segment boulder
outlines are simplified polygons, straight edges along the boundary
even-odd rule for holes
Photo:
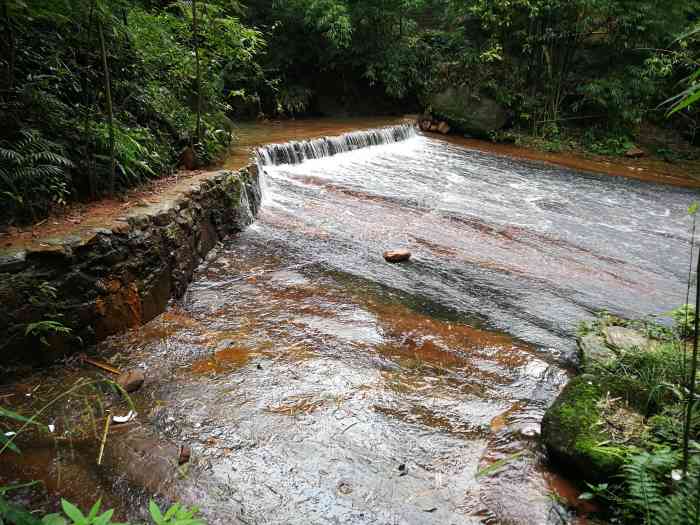
[[[632,159],[641,158],[645,156],[645,152],[639,148],[635,146],[633,146],[625,152],[625,156],[628,158],[634,158]]]
[[[411,256],[411,252],[407,250],[394,250],[392,251],[385,251],[383,255],[384,259],[388,262],[393,263],[403,262],[409,260]]]
[[[450,130],[450,126],[446,122],[442,121],[437,125],[437,131],[442,134],[444,135],[448,134]]]
[[[594,375],[585,374],[572,379],[546,413],[542,421],[542,437],[551,458],[567,470],[588,481],[595,482],[603,481],[618,473],[622,465],[620,457],[600,451],[599,444],[610,441],[610,436],[605,433],[601,420],[600,400],[605,396],[606,392]]]
[[[606,344],[605,339],[599,335],[592,333],[579,338],[578,342],[581,358],[581,362],[584,367],[588,365],[598,363],[602,364],[612,361],[616,356],[615,352]]]
[[[141,388],[141,387],[145,381],[145,374],[143,370],[136,368],[122,373],[116,380],[117,384],[128,393],[134,392]]]
[[[490,97],[482,95],[477,95],[467,88],[450,87],[445,90],[432,96],[428,101],[434,114],[444,119],[454,128],[460,131],[479,136],[485,136],[504,127],[508,119],[507,110],[499,103]]]
[[[652,349],[655,345],[652,340],[636,330],[620,326],[608,326],[603,329],[603,334],[608,345],[613,348],[622,351],[627,351],[635,349],[642,350]]]

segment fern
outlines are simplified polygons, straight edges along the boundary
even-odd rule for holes
[[[691,461],[687,476],[680,481],[669,496],[662,501],[655,511],[653,525],[697,525],[700,521],[700,456],[695,456]]]
[[[676,482],[672,474],[679,474],[680,470],[674,471],[681,459],[679,451],[663,448],[652,453],[644,452],[631,456],[624,468],[624,475],[627,494],[625,504],[633,513],[642,516],[644,525],[697,525],[700,521],[700,456],[693,456],[688,473],[688,475]]]
[[[624,467],[624,473],[628,494],[627,504],[634,510],[642,514],[647,524],[652,524],[655,511],[664,501],[666,489],[663,479],[667,476],[678,463],[680,458],[677,452],[665,448],[653,453],[645,452],[632,456]]]
[[[34,130],[22,130],[20,139],[14,143],[3,142],[0,146],[0,194],[7,198],[23,211],[26,207],[35,219],[36,218],[33,203],[37,201],[36,193],[47,195],[49,201],[63,204],[68,193],[68,186],[66,180],[66,170],[74,165],[69,160],[62,156],[58,145],[42,137],[40,133]]]

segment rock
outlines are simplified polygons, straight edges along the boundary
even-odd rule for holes
[[[188,146],[182,152],[180,158],[180,166],[184,167],[187,170],[193,170],[196,166],[196,159],[194,149]]]
[[[622,465],[622,459],[615,455],[603,453],[598,448],[598,444],[610,440],[610,436],[606,435],[600,424],[599,400],[606,394],[595,376],[584,374],[571,380],[556,400],[546,412],[542,422],[542,438],[552,459],[559,463],[568,470],[585,480],[595,482],[603,481],[619,472]]]
[[[132,369],[121,374],[115,382],[128,393],[134,392],[141,388],[145,380],[145,372],[141,369]]]
[[[451,87],[432,96],[429,101],[434,114],[446,120],[455,129],[482,137],[502,128],[507,124],[508,116],[507,110],[495,100],[487,96],[477,95],[466,88]]]
[[[450,129],[450,125],[443,121],[441,121],[438,125],[436,130],[440,133],[445,135],[449,133]]]
[[[620,326],[608,326],[603,330],[603,334],[608,345],[613,348],[623,351],[634,350],[632,349],[645,350],[652,349],[655,345],[652,340],[636,330]]]
[[[26,251],[20,251],[14,253],[0,254],[0,273],[13,273],[24,269],[26,265]]]
[[[430,130],[430,127],[432,123],[431,119],[424,119],[419,121],[419,126],[420,130],[425,132]]]
[[[607,345],[605,340],[602,336],[595,334],[588,334],[578,339],[578,344],[581,355],[581,361],[584,366],[595,363],[605,363],[610,361],[616,357],[615,352]]]
[[[639,148],[635,146],[633,146],[625,152],[625,156],[628,158],[634,158],[632,159],[640,158],[644,157],[646,155],[644,151]]]
[[[407,250],[394,250],[392,251],[385,251],[383,255],[384,259],[388,262],[393,263],[403,262],[409,260],[411,256],[411,252]]]

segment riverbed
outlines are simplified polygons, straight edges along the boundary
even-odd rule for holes
[[[548,465],[538,442],[540,418],[567,380],[574,361],[577,324],[603,309],[628,318],[663,314],[684,301],[689,246],[687,209],[696,190],[569,169],[526,159],[515,159],[410,131],[399,140],[310,159],[306,153],[291,161],[260,152],[263,202],[256,222],[241,234],[224,241],[200,268],[185,297],[147,325],[102,343],[96,353],[122,367],[140,366],[148,370],[148,383],[136,397],[140,423],[160,439],[189,445],[194,455],[190,475],[181,482],[206,488],[199,504],[211,523],[330,524],[564,523],[577,520],[575,490]],[[73,498],[87,479],[128,517],[139,516],[133,502],[142,501],[89,461],[51,456],[45,460],[88,472],[59,490]],[[382,251],[399,247],[412,251],[410,262],[394,265],[384,262]],[[3,478],[21,477],[16,467],[0,473]]]

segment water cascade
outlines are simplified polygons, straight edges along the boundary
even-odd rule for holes
[[[416,135],[415,126],[408,124],[407,124],[347,133],[334,137],[325,137],[317,139],[289,142],[282,144],[272,144],[261,147],[256,152],[257,161],[262,165],[298,164],[310,159],[317,159],[372,146],[395,143],[405,140]]]

